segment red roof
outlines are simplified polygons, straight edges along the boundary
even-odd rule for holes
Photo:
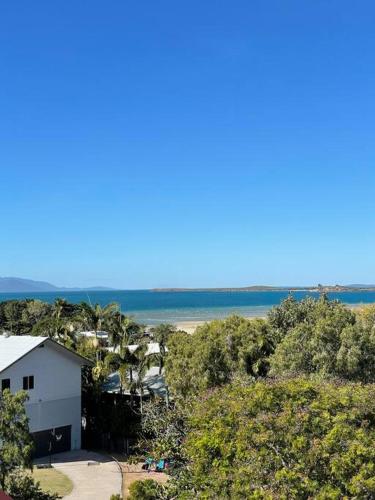
[[[0,500],[11,500],[13,499],[2,491],[0,489]]]

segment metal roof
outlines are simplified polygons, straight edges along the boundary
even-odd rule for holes
[[[0,372],[4,370],[31,351],[48,339],[48,337],[30,336],[8,336],[0,335]]]
[[[146,344],[147,345],[147,349],[145,354],[146,356],[154,354],[159,354],[160,352],[160,348],[159,343],[155,342],[151,342]],[[133,353],[138,349],[139,345],[137,344],[131,344],[127,346],[130,353]],[[169,350],[165,347],[166,353]]]
[[[161,397],[165,397],[167,392],[166,390],[166,386],[164,377],[164,373],[159,374],[159,367],[153,366],[147,370],[143,380],[144,393],[148,394],[151,392],[156,395]],[[103,386],[104,391],[111,393],[120,393],[120,378],[118,372],[115,372],[109,375]],[[133,380],[138,380],[138,374],[136,370],[133,370]],[[125,387],[124,394],[130,394],[129,390]],[[139,390],[136,390],[137,394],[139,394]],[[130,375],[127,375],[128,380]]]
[[[92,365],[91,361],[90,361],[71,350],[49,338],[50,337],[30,336],[26,335],[22,336],[14,336],[0,335],[0,373],[15,363],[37,347],[45,342],[47,342],[56,349],[69,355],[74,359],[80,362],[81,364]]]

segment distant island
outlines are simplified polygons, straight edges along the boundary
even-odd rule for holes
[[[313,286],[300,287],[276,286],[271,286],[257,285],[245,287],[235,287],[213,288],[155,288],[150,291],[157,292],[231,292],[253,292],[268,291],[299,292],[297,291],[306,292],[318,292],[322,293],[335,292],[344,292],[367,291],[375,291],[375,285],[319,285]]]
[[[43,292],[80,291],[87,290],[91,291],[112,290],[111,288],[102,287],[100,286],[96,287],[84,288],[73,288],[59,287],[47,282],[41,281],[36,281],[28,279],[13,277],[0,277],[0,293],[26,293],[35,292],[33,293]]]
[[[263,292],[271,291],[294,292],[345,292],[368,291],[375,291],[375,285],[360,284],[340,285],[325,285],[320,284],[313,286],[279,286],[255,285],[244,287],[186,288],[173,287],[167,288],[154,288],[149,291],[153,292]],[[90,287],[60,287],[45,281],[38,281],[16,277],[0,277],[0,293],[31,293],[54,292],[91,291],[111,291],[119,289],[100,286]]]

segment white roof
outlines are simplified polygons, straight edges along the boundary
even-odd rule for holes
[[[26,355],[34,349],[45,342],[59,352],[69,356],[69,357],[82,365],[92,365],[92,362],[81,356],[73,351],[58,343],[48,337],[32,336],[12,336],[0,335],[0,373]]]
[[[11,365],[24,356],[29,352],[48,339],[48,337],[30,336],[8,336],[0,335],[0,372],[1,372]]]
[[[95,331],[83,331],[79,332],[79,335],[87,337],[96,337],[102,339],[108,339],[108,333],[104,331],[97,331],[95,334]]]
[[[150,342],[152,343],[148,343],[147,346],[146,356],[153,354],[159,354],[160,352],[160,348],[159,343],[155,342]],[[137,344],[133,344],[127,346],[131,354],[132,353],[136,351],[136,349],[140,346]],[[165,348],[166,351],[169,351],[167,350],[169,349]]]
[[[145,374],[143,381],[144,393],[148,394],[151,392],[159,396],[166,396],[166,387],[164,377],[164,373],[159,374],[159,367],[154,366],[149,368]],[[118,371],[114,373],[110,374],[103,386],[105,391],[111,393],[120,393],[120,380]],[[133,372],[133,380],[138,380],[138,374],[135,369]],[[130,394],[129,390],[125,389],[123,394]],[[139,389],[135,392],[139,393]],[[128,380],[130,375],[127,375]]]
[[[159,343],[153,342],[144,345],[147,345],[147,349],[145,355],[148,356],[154,354],[159,354],[160,352],[160,348]],[[133,353],[137,350],[140,345],[138,344],[128,344],[127,347],[130,353]],[[114,346],[110,346],[105,349],[109,352],[113,352],[117,353],[120,352],[120,346],[112,347]],[[166,346],[164,351],[168,352],[168,350]]]

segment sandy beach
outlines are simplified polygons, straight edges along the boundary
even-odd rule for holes
[[[207,322],[214,321],[214,319],[210,319],[205,321],[204,320],[184,321],[174,323],[178,330],[182,330],[190,334],[194,333],[195,329],[199,326]],[[358,310],[366,306],[370,306],[375,305],[375,303],[359,303],[357,304],[345,304],[348,308],[354,311]],[[250,320],[257,318],[265,319],[267,315],[263,314],[264,315],[250,316],[245,316],[245,318]],[[215,319],[226,319],[221,317]]]
[[[178,330],[182,330],[190,334],[194,333],[195,329],[199,326],[207,322],[205,321],[186,321],[184,322],[180,322],[175,324],[175,325]]]
[[[214,321],[214,319],[211,320],[203,321],[189,321],[179,322],[175,323],[175,325],[178,330],[182,330],[190,334],[194,333],[195,329],[199,326],[204,324],[207,322]],[[246,317],[246,319],[250,319],[248,320],[259,318],[265,318],[264,314],[263,316],[256,316]],[[221,320],[226,318],[216,318]]]

